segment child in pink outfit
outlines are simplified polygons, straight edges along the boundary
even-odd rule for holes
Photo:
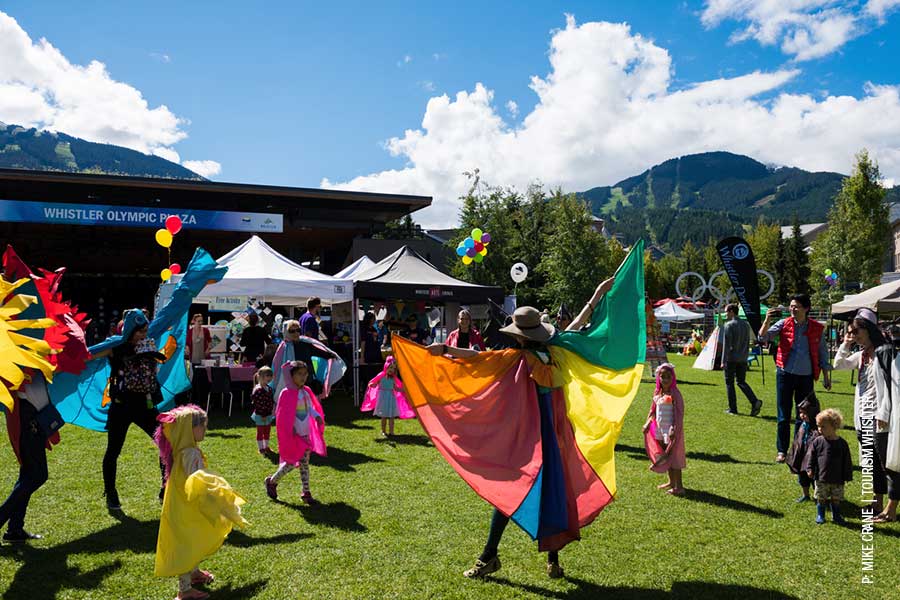
[[[651,462],[650,471],[668,474],[668,481],[658,486],[659,489],[666,489],[670,495],[684,495],[682,472],[686,464],[684,437],[684,402],[676,383],[674,365],[665,362],[656,369],[656,387],[647,420],[643,428],[646,452]]]
[[[381,432],[383,437],[394,436],[394,418],[409,419],[415,416],[403,392],[403,386],[398,376],[397,365],[393,357],[388,357],[384,365],[383,371],[374,377],[368,384],[367,391],[360,411],[373,411],[374,416],[381,417]]]
[[[276,430],[280,460],[279,468],[272,476],[265,479],[266,492],[272,500],[277,500],[277,485],[284,476],[295,468],[299,467],[301,476],[302,490],[301,498],[306,504],[315,505],[319,503],[311,495],[309,483],[309,453],[314,452],[322,456],[326,456],[326,447],[324,439],[324,412],[321,405],[312,390],[305,385],[309,373],[307,365],[301,361],[291,361],[282,365],[282,380],[287,384],[279,395],[275,415]]]

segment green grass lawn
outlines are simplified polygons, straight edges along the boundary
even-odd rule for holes
[[[769,358],[764,388],[758,366],[747,378],[765,403],[760,419],[747,417],[748,406],[739,392],[740,417],[722,414],[726,404],[722,373],[692,370],[692,359],[674,358],[686,406],[687,496],[680,499],[655,490],[664,477],[649,472],[640,432],[653,386],[646,380],[625,422],[617,450],[618,498],[560,556],[567,578],[553,581],[544,574],[544,557],[522,531],[511,525],[499,549],[504,568],[485,582],[465,580],[461,575],[479,553],[486,538],[491,510],[446,464],[415,422],[399,422],[397,443],[377,442],[378,421],[358,413],[344,395],[327,399],[329,458],[314,461],[311,476],[313,492],[324,504],[314,509],[301,505],[299,473],[290,473],[280,484],[280,503],[267,499],[262,482],[275,466],[256,452],[255,431],[244,411],[229,419],[215,409],[204,449],[212,466],[249,500],[244,513],[253,526],[233,534],[217,553],[202,564],[219,577],[211,588],[214,598],[320,599],[421,598],[900,598],[900,525],[882,526],[876,536],[875,584],[860,585],[859,471],[846,489],[845,511],[853,527],[815,526],[815,506],[794,504],[800,488],[785,466],[773,464],[775,428],[774,375]],[[105,508],[100,467],[106,436],[67,425],[62,431],[63,443],[49,454],[50,481],[32,499],[26,525],[47,538],[27,547],[0,546],[0,590],[5,598],[173,598],[175,580],[152,577],[159,514],[157,461],[154,447],[140,429],[132,428],[119,464],[119,489],[126,516],[110,516]],[[852,390],[847,373],[839,373],[832,393],[821,393],[822,404],[839,408],[849,422],[852,417]],[[15,480],[18,466],[7,446],[0,474],[0,495],[5,497]],[[857,443],[852,429],[841,431],[855,454]]]

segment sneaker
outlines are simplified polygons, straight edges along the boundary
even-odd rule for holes
[[[117,491],[106,492],[106,505],[108,510],[122,510],[121,504],[118,496]]]
[[[824,515],[817,515],[815,522],[820,525],[826,523]]]
[[[736,411],[733,411],[730,409],[728,409],[723,412],[726,414],[733,415],[737,415],[740,414]]]
[[[553,579],[562,578],[564,575],[564,570],[558,563],[548,562],[547,567],[547,574],[549,578]]]
[[[8,531],[3,535],[3,539],[5,542],[16,543],[26,542],[26,541],[43,539],[43,535],[28,532],[24,530],[19,531]]]
[[[786,457],[785,453],[781,452],[778,452],[776,457],[775,460],[776,463],[783,463],[786,461]]]
[[[265,486],[267,495],[273,500],[277,500],[277,483],[274,482],[270,476],[265,479]]]
[[[212,583],[215,579],[214,575],[208,571],[204,570],[200,570],[192,575],[191,580],[191,585],[208,585]]]
[[[757,400],[753,405],[750,415],[752,417],[758,416],[760,412],[763,404],[761,400]]]
[[[798,498],[797,498],[795,502],[799,504],[799,503],[803,503],[811,500],[811,496],[803,495]]]
[[[321,504],[320,501],[317,500],[308,492],[301,494],[301,500],[306,504],[312,506],[317,506]]]
[[[495,556],[486,563],[479,559],[476,560],[474,566],[463,573],[464,577],[471,579],[478,579],[495,572],[501,568],[501,563],[498,556]]]

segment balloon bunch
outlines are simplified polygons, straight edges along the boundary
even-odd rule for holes
[[[155,241],[162,247],[168,249],[171,256],[171,246],[173,242],[174,236],[180,232],[182,228],[182,221],[180,217],[176,215],[169,215],[165,221],[165,228],[158,229],[155,234]],[[177,263],[172,263],[169,267],[162,270],[160,276],[163,281],[167,281],[173,276],[181,273],[181,266]]]
[[[487,247],[490,243],[492,239],[489,233],[483,232],[480,228],[476,228],[471,231],[471,235],[460,242],[456,250],[457,254],[465,265],[469,265],[473,262],[477,263],[481,263],[487,254]]]
[[[828,285],[832,287],[836,285],[839,278],[837,273],[832,271],[831,269],[825,269],[824,274],[825,272],[825,280]]]

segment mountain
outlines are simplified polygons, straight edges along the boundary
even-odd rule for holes
[[[707,152],[668,160],[636,176],[625,179],[612,186],[597,187],[578,194],[589,203],[593,213],[610,221],[609,229],[615,233],[621,233],[629,244],[639,237],[649,235],[655,243],[678,250],[688,238],[695,244],[704,245],[710,237],[718,238],[740,233],[746,225],[755,223],[760,217],[789,226],[795,215],[803,223],[824,222],[845,175],[831,172],[809,172],[798,168],[768,166],[749,157],[725,152]],[[888,201],[900,201],[900,187],[888,190]]]
[[[178,179],[205,180],[202,177],[182,166],[157,156],[148,155],[119,146],[91,142],[64,134],[0,123],[0,168],[12,168],[87,173],[96,173]]]

